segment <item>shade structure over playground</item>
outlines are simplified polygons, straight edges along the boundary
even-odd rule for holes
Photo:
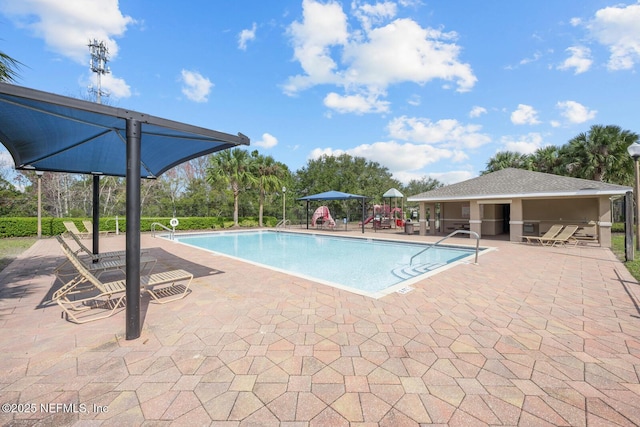
[[[312,201],[339,200],[350,200],[352,199],[361,200],[362,208],[362,233],[364,233],[365,207],[365,201],[368,197],[360,195],[341,192],[339,191],[331,190],[325,192],[307,196],[296,199],[298,200],[307,202],[307,229],[309,223],[308,212],[309,202]]]
[[[94,175],[93,208],[94,237],[93,252],[98,254],[99,176],[104,175],[126,177],[126,318],[126,339],[139,338],[141,328],[140,317],[140,178],[155,178],[176,165],[200,156],[240,145],[249,145],[249,138],[241,134],[233,135],[156,117],[146,114],[0,82],[0,141],[9,151],[14,161],[16,169],[87,174]]]
[[[392,188],[388,190],[383,194],[383,199],[395,199],[395,205],[394,205],[397,209],[397,198],[401,199],[401,207],[402,215],[404,215],[404,196],[400,191],[395,188]],[[389,200],[389,204],[391,207],[391,200]],[[404,220],[404,218],[401,219]]]

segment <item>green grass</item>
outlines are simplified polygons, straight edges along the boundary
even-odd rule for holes
[[[640,252],[636,250],[635,252],[634,261],[625,261],[625,239],[623,233],[612,233],[612,250],[618,259],[620,259],[635,279],[640,281]]]
[[[34,244],[37,239],[30,237],[28,238],[4,238],[0,239],[0,272],[7,266],[19,255]]]

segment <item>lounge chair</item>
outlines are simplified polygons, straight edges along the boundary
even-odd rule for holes
[[[78,274],[54,293],[52,299],[62,308],[68,319],[78,323],[85,323],[112,316],[119,308],[123,308],[126,292],[126,279],[107,282],[103,282],[88,270],[85,265],[67,245],[61,245],[63,251],[68,260],[75,268]],[[163,292],[171,297],[171,301],[185,296],[189,290],[189,286],[193,278],[192,274],[183,270],[174,270],[140,277],[141,283],[157,302],[169,302],[169,299],[160,301]],[[105,309],[100,314],[94,315],[90,312],[94,309]],[[186,285],[177,285],[177,282],[187,281]],[[159,292],[157,296],[151,292]]]
[[[93,261],[99,261],[104,259],[115,258],[126,258],[126,250],[103,252],[98,254],[94,254],[86,245],[84,245],[79,236],[71,232],[66,233],[75,241],[79,248],[79,250],[75,251],[76,254],[81,251],[92,258]],[[148,250],[141,250],[141,255],[144,255],[148,253]]]
[[[538,243],[543,244],[543,240],[550,239],[558,235],[563,228],[563,225],[555,224],[550,227],[548,231],[541,236],[523,236],[529,244],[534,243]]]
[[[542,239],[541,243],[546,246],[556,246],[556,244],[565,246],[569,243],[573,243],[574,246],[577,245],[578,241],[574,236],[577,231],[579,227],[575,225],[568,225],[558,234],[554,237],[547,239]]]
[[[82,238],[89,238],[93,235],[92,234],[91,232],[81,232],[77,227],[74,222],[70,221],[64,221],[63,223],[68,233],[73,233]]]
[[[90,235],[94,234],[93,233],[93,226],[92,221],[87,220],[83,220],[82,222],[85,228]],[[99,231],[99,234],[102,235],[107,235],[112,232],[108,231]]]
[[[81,264],[89,271],[98,277],[105,272],[118,270],[125,274],[126,264],[126,259],[117,257],[97,259],[93,258],[82,260],[77,254],[80,250],[74,252],[67,243],[61,236],[56,236],[63,250],[72,253]],[[157,260],[147,256],[142,256],[140,259],[141,271],[145,271],[148,275],[153,268]],[[69,263],[69,259],[55,269],[54,272],[59,279],[64,282],[63,277],[70,275],[62,268]]]

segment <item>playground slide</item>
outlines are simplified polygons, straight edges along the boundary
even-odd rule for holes
[[[366,219],[365,219],[364,223],[365,225],[372,221],[374,218],[373,214],[372,216],[371,216]],[[358,224],[361,225],[362,225],[362,223]]]
[[[314,213],[311,220],[311,225],[315,227],[318,219],[322,217],[322,224],[326,224],[330,227],[335,227],[335,222],[331,215],[329,210],[327,206],[319,206]]]

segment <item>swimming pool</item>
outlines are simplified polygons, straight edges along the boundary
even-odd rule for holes
[[[221,254],[297,276],[376,298],[401,290],[406,291],[408,286],[436,271],[466,260],[475,256],[475,248],[456,246],[435,246],[419,243],[290,232],[260,230],[256,231],[220,232],[175,235],[174,240],[180,243]]]

